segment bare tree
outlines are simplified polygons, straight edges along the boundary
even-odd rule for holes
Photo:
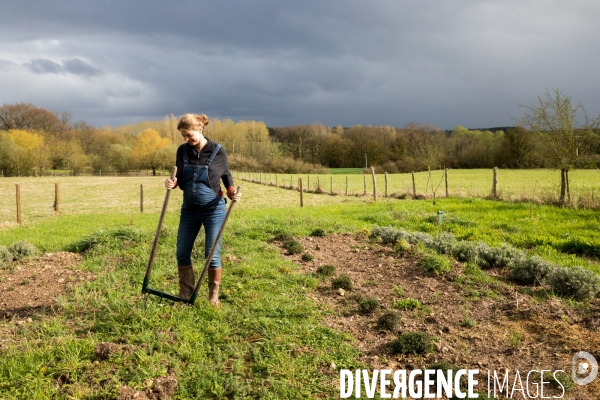
[[[538,96],[538,102],[528,106],[518,103],[524,111],[521,120],[522,124],[539,135],[545,151],[545,155],[552,165],[561,170],[560,202],[564,204],[566,194],[568,203],[571,203],[568,172],[575,167],[577,159],[583,155],[591,143],[594,130],[600,126],[600,115],[593,119],[589,117],[581,103],[573,104],[570,96],[564,95],[561,89],[553,89],[552,91],[546,90],[544,97]]]

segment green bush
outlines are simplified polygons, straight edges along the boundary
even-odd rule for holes
[[[301,258],[303,260],[301,261],[309,262],[307,261],[311,261],[315,258],[310,254],[308,253],[304,253]]]
[[[340,276],[332,280],[332,285],[334,289],[338,289],[341,288],[346,290],[350,290],[354,287],[353,286],[351,278],[347,275],[340,275]]]
[[[398,309],[405,310],[409,310],[422,307],[422,303],[419,300],[411,298],[406,298],[408,299],[402,299],[398,300],[393,303],[393,307]]]
[[[426,274],[433,274],[437,275],[445,273],[451,271],[451,264],[447,257],[441,255],[435,254],[426,254],[418,263]]]
[[[408,233],[402,230],[398,230],[392,227],[376,227],[371,231],[370,238],[381,238],[382,244],[395,244],[399,240],[407,237]]]
[[[534,256],[530,258],[523,260],[512,267],[510,279],[518,283],[525,284],[542,284],[547,276],[556,266],[553,264],[537,256]]]
[[[36,255],[38,252],[37,248],[32,244],[25,240],[16,242],[9,246],[8,250],[12,255],[14,260],[18,260],[23,258]]]
[[[380,307],[380,304],[378,300],[374,298],[368,298],[361,300],[359,303],[359,312],[364,315],[369,315],[379,311]]]
[[[546,277],[547,282],[557,294],[568,297],[572,297],[578,300],[582,300],[588,298],[600,295],[600,276],[589,270],[577,266],[572,268],[556,267],[551,270]]]
[[[392,331],[396,329],[399,324],[401,320],[400,316],[397,312],[393,311],[388,311],[379,317],[376,324],[380,330],[388,330]]]
[[[320,228],[315,228],[310,234],[310,236],[317,237],[322,237],[326,236],[325,232],[324,230]]]
[[[482,269],[499,268],[511,268],[518,264],[523,262],[526,258],[525,254],[521,251],[507,245],[504,245],[500,248],[494,247],[488,247],[479,252],[478,257],[480,261],[479,265]]]
[[[401,239],[396,242],[396,243],[394,247],[395,252],[398,254],[403,254],[411,249],[411,246],[406,239]]]
[[[13,254],[10,251],[6,246],[0,246],[0,268],[5,264],[7,264],[14,260]]]
[[[320,266],[316,269],[316,274],[323,277],[327,277],[331,276],[335,273],[336,269],[335,266],[328,264]]]
[[[283,246],[287,251],[288,255],[292,255],[301,253],[303,250],[302,245],[297,241],[293,239],[286,241],[283,245]]]
[[[394,354],[425,354],[433,351],[433,345],[431,337],[425,333],[419,332],[411,332],[407,333],[403,333],[395,340],[389,343],[390,352]]]
[[[444,232],[439,235],[433,239],[432,248],[437,252],[441,254],[446,254],[450,255],[457,241],[453,234],[448,232]]]

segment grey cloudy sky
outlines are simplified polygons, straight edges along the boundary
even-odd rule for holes
[[[547,89],[560,88],[594,115],[600,113],[600,50],[600,3],[596,0],[474,0],[314,1],[248,0],[40,1],[3,1],[0,10],[0,104],[26,102],[55,111],[71,111],[75,117],[96,126],[125,124],[189,112],[203,112],[214,118],[263,120],[269,127],[318,122],[328,125],[390,125],[401,127],[410,122],[433,124],[448,130],[460,124],[471,128],[512,125],[521,112],[515,102],[530,104]]]

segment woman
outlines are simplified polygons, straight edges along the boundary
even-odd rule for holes
[[[177,174],[175,180],[167,179],[164,186],[169,190],[179,186],[183,191],[183,201],[177,238],[177,256],[180,289],[178,297],[191,298],[195,285],[195,278],[191,258],[192,249],[200,229],[204,224],[205,232],[205,258],[207,257],[223,222],[226,212],[226,202],[220,187],[221,179],[227,190],[227,196],[234,201],[239,201],[242,193],[236,193],[225,150],[220,145],[203,136],[203,129],[210,122],[206,115],[186,114],[181,117],[177,127],[186,142],[179,147],[176,154]],[[209,297],[210,305],[219,305],[218,295],[221,277],[220,240],[210,262],[208,271]]]

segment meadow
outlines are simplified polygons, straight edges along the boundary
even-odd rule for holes
[[[556,207],[534,203],[511,203],[475,198],[440,198],[434,206],[431,200],[372,199],[368,196],[333,196],[305,192],[305,207],[299,207],[299,192],[237,180],[243,188],[242,200],[233,211],[223,242],[224,278],[221,310],[216,310],[199,300],[192,308],[142,296],[140,291],[152,239],[164,198],[163,177],[124,178],[68,177],[59,179],[61,194],[60,213],[55,215],[53,208],[55,178],[0,178],[1,206],[0,246],[27,239],[45,253],[87,247],[80,269],[94,273],[98,279],[76,287],[60,298],[55,308],[32,315],[32,321],[23,325],[8,317],[0,325],[0,398],[114,398],[121,384],[142,391],[149,380],[175,372],[179,381],[176,398],[246,398],[279,399],[336,398],[336,369],[363,367],[351,336],[325,327],[321,321],[331,310],[315,303],[311,296],[320,281],[312,274],[300,273],[298,266],[283,258],[271,241],[282,233],[303,238],[318,228],[329,234],[338,233],[365,234],[378,225],[432,233],[447,231],[464,240],[480,240],[495,246],[506,243],[565,266],[580,265],[600,274],[597,256],[565,253],[565,243],[585,243],[592,250],[600,248],[600,214],[596,210]],[[172,194],[150,286],[167,291],[177,290],[174,250],[181,191],[175,190]],[[14,222],[14,185],[20,183],[24,221],[19,227]],[[572,186],[593,191],[598,186],[586,186],[597,171],[576,171],[586,177],[578,182],[574,172]],[[96,350],[100,343],[117,343],[120,349],[99,362]],[[139,185],[144,184],[145,205],[143,214],[139,209]],[[549,171],[546,189],[550,190],[558,173]],[[393,181],[400,191],[404,177],[398,175]],[[444,223],[437,224],[437,211],[444,210]],[[362,176],[357,177],[355,193],[362,189]],[[334,176],[334,182],[346,183],[344,176]],[[457,181],[459,170],[450,175]],[[419,185],[424,192],[423,173]],[[202,249],[202,236],[196,248]],[[277,176],[280,186],[284,175]]]

